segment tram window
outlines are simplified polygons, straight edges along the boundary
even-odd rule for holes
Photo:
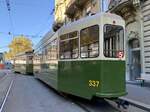
[[[81,48],[80,46],[81,54],[81,58],[94,58],[99,56],[99,26],[97,25],[93,26],[92,26],[85,29],[81,30],[80,42],[81,46],[80,44]]]
[[[77,31],[73,32],[72,32],[68,34],[65,34],[66,38],[65,40],[63,36],[63,38],[62,40],[62,36],[60,36],[60,54],[59,52],[60,56],[60,59],[76,59],[78,56],[79,47],[78,49],[79,44],[78,33]]]
[[[61,34],[60,39],[63,40],[68,39],[68,35],[66,34],[62,35]]]
[[[118,52],[124,52],[124,32],[123,27],[114,25],[108,25],[108,24],[104,26],[104,56],[107,57],[114,58],[118,58]]]
[[[58,58],[57,49],[57,40],[56,39],[54,40],[49,44],[48,43],[47,50],[47,58],[45,59],[50,60],[56,60]]]
[[[50,43],[49,51],[50,51],[49,55],[49,59],[55,60],[56,58],[57,60],[57,40],[55,40]]]

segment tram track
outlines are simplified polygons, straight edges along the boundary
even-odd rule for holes
[[[106,101],[113,107],[120,112],[128,112],[128,110],[127,110],[129,106],[128,102],[122,100],[123,103],[128,103],[125,105],[126,104],[122,105],[121,103],[117,103],[117,102],[111,100],[105,99],[105,101]],[[118,101],[119,101],[119,100],[118,99]]]
[[[78,102],[73,100],[72,98],[68,97],[68,95],[63,93],[57,93],[64,98],[69,101],[73,104],[75,104],[85,111],[86,112],[93,112],[91,111],[83,105],[82,104]]]
[[[128,112],[126,111],[125,111],[119,108],[113,106],[108,103],[104,102],[106,101],[95,102],[93,105],[92,103],[86,104],[86,102],[73,101],[74,103],[84,110],[86,111],[84,112],[113,112],[111,111],[116,112]],[[104,103],[105,107],[105,109],[98,105],[101,105],[100,102],[103,103]]]
[[[6,91],[6,93],[4,97],[1,105],[0,106],[0,112],[2,112],[8,97],[10,92],[15,79],[15,78],[14,76],[12,80],[11,80],[9,85]]]
[[[104,100],[101,99],[96,101],[92,101],[81,98],[75,96],[65,95],[67,94],[58,93],[67,100],[69,100],[71,103],[76,105],[82,109],[86,112],[113,112],[111,111],[116,112],[127,112],[125,109],[121,108],[119,108],[116,102],[112,101],[114,104],[112,104],[104,99]],[[114,105],[115,104],[117,105]]]
[[[4,72],[3,75],[0,76],[0,82],[6,78],[8,74],[9,73]]]

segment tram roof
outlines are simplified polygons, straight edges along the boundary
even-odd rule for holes
[[[38,43],[37,45],[36,43],[35,49],[39,47],[49,40],[55,33],[53,30],[51,30],[47,32],[44,36]]]
[[[35,51],[32,50],[30,51],[23,52],[16,54],[15,58],[16,57],[26,55],[30,55]]]
[[[63,26],[58,32],[60,33],[58,34],[63,34],[67,32],[71,32],[77,30],[79,30],[83,28],[89,27],[89,26],[98,24],[98,20],[99,22],[100,20],[99,24],[100,23],[104,22],[101,20],[103,19],[112,17],[110,18],[113,18],[113,20],[124,21],[123,18],[115,14],[109,13],[97,13],[97,14],[90,16],[88,16],[84,18],[79,19],[79,20],[68,24]]]
[[[39,42],[35,47],[35,49],[38,49],[45,46],[46,45],[55,38],[57,38],[57,35],[61,35],[67,33],[74,32],[72,31],[77,31],[83,28],[89,27],[89,26],[98,24],[98,20],[99,21],[100,21],[99,23],[101,23],[102,19],[105,18],[110,18],[110,17],[114,19],[114,20],[118,20],[123,21],[123,19],[119,16],[115,14],[109,13],[97,13],[97,14],[90,16],[88,16],[84,18],[80,19],[77,21],[69,23],[68,24],[63,26],[56,32],[55,32],[52,30],[51,30],[47,33],[45,35]]]

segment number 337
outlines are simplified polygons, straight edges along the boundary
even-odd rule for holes
[[[89,80],[89,87],[99,87],[99,81],[91,80]]]

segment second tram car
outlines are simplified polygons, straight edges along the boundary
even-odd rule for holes
[[[33,51],[27,51],[29,52],[20,53],[15,56],[14,61],[14,69],[13,67],[14,72],[19,73],[25,74],[28,75],[33,75]]]
[[[49,37],[45,42],[41,42],[42,44],[35,49],[34,64],[34,70],[35,76],[57,90],[66,93],[81,97],[88,99],[92,99],[93,97],[108,98],[117,98],[121,96],[126,95],[125,78],[125,34],[125,23],[123,19],[119,16],[114,14],[106,13],[100,13],[102,14],[97,14],[77,21],[64,26],[60,29],[53,35],[46,35]]]

